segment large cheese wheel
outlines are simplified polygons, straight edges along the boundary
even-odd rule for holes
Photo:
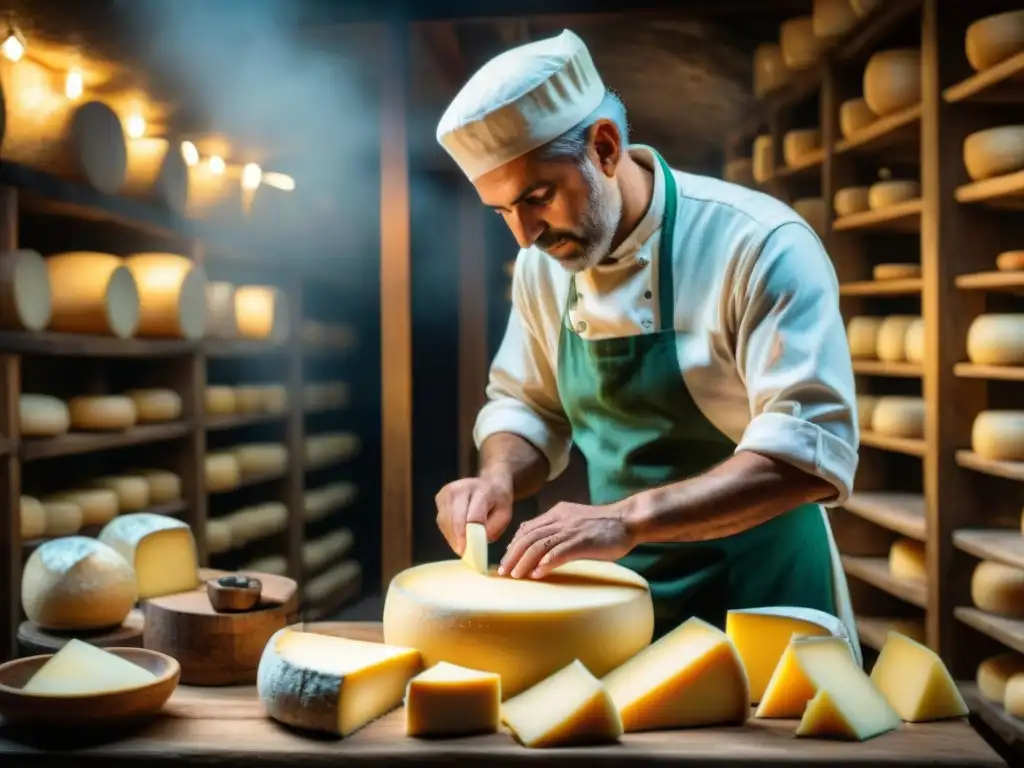
[[[920,49],[905,48],[877,52],[868,60],[863,77],[863,93],[865,101],[872,112],[881,117],[891,114],[918,104],[921,100],[922,81],[921,76],[922,63]]]
[[[979,316],[972,322],[967,335],[967,355],[971,362],[981,365],[1024,365],[1024,312],[1013,314],[984,314]]]
[[[238,413],[260,413],[264,411],[265,400],[263,387],[258,385],[244,385],[234,388],[236,409]]]
[[[121,395],[108,395],[106,396],[81,396],[72,398],[68,403],[72,427],[79,430],[100,431],[129,429],[137,424],[137,412],[133,400],[129,397]]]
[[[125,393],[133,402],[137,413],[137,422],[142,423],[149,423],[173,421],[182,415],[183,405],[181,396],[169,389],[155,388],[151,389],[140,389],[130,390]]]
[[[978,668],[976,680],[979,694],[988,701],[1003,703],[1006,685],[1009,678],[1024,672],[1024,656],[1018,653],[1009,652],[990,657],[982,661]]]
[[[302,549],[302,556],[304,568],[308,571],[317,572],[322,570],[334,561],[344,557],[352,547],[355,540],[352,531],[346,528],[342,528],[319,538],[305,543]]]
[[[827,225],[827,207],[824,199],[820,198],[803,198],[793,202],[793,209],[801,216],[820,238],[824,238],[826,233]]]
[[[49,276],[45,261],[41,255],[35,251],[22,249],[0,253],[0,327],[9,330],[21,330],[40,331],[46,328],[50,322],[52,313],[52,299]]]
[[[905,356],[907,362],[915,364],[923,364],[925,355],[925,325],[922,318],[917,318],[907,328],[904,340]]]
[[[787,82],[789,74],[784,63],[780,46],[774,43],[766,43],[756,47],[753,56],[753,92],[755,97],[759,99],[783,86]]]
[[[61,332],[104,335],[127,338],[134,334],[140,322],[140,298],[136,283],[131,273],[119,257],[108,254],[89,252],[69,252],[48,257],[46,261],[51,288],[53,306],[50,330]]]
[[[219,554],[232,550],[233,545],[230,526],[224,520],[208,520],[206,523],[206,543],[208,553],[212,555]]]
[[[182,481],[180,476],[168,470],[160,469],[144,469],[142,470],[134,470],[130,474],[140,477],[146,482],[148,489],[149,505],[163,505],[180,499],[182,494]]]
[[[833,205],[836,216],[839,217],[851,215],[869,210],[869,188],[862,186],[857,187],[849,187],[838,190],[834,197]]]
[[[906,360],[906,335],[908,330],[914,322],[920,318],[916,316],[902,315],[892,315],[884,318],[879,328],[876,343],[876,355],[878,359],[887,362],[901,362]]]
[[[772,137],[768,135],[759,135],[754,139],[752,156],[753,166],[753,173],[755,181],[759,183],[766,183],[774,176],[774,151]]]
[[[1024,270],[1024,251],[1014,250],[1010,250],[999,254],[996,259],[996,268],[1001,271],[1009,271]]]
[[[878,337],[884,318],[871,316],[854,316],[847,324],[847,337],[851,356],[855,358],[872,359],[876,357],[877,351]]]
[[[303,518],[309,522],[317,521],[323,519],[335,511],[352,503],[358,495],[358,488],[351,482],[338,482],[329,484],[320,488],[310,490],[305,493],[303,499]]]
[[[971,441],[973,452],[982,458],[1001,461],[1024,462],[1024,410],[987,410],[979,413],[973,422]]]
[[[825,43],[814,35],[813,19],[810,15],[796,17],[783,22],[780,27],[780,45],[783,62],[790,71],[804,70],[816,64],[822,55]]]
[[[726,163],[723,170],[723,179],[732,183],[738,184],[749,187],[754,186],[755,182],[753,174],[753,160],[750,158],[737,158]]]
[[[358,453],[361,447],[361,441],[357,435],[350,433],[325,433],[307,438],[305,446],[305,459],[307,467],[316,467],[325,465],[335,461],[348,460]]]
[[[270,555],[251,560],[240,570],[278,575],[287,575],[288,571],[288,561],[283,555]]]
[[[50,630],[75,631],[94,630],[119,626],[127,617],[137,599],[135,574],[130,564],[113,548],[93,538],[78,535],[44,542],[32,553],[25,565],[22,578],[21,599],[27,617],[39,627]]]
[[[71,424],[71,417],[67,404],[55,397],[41,394],[21,394],[19,398],[19,411],[20,435],[24,437],[51,437],[67,433]]]
[[[235,389],[229,386],[209,386],[205,388],[204,398],[205,410],[207,414],[214,415],[230,415],[235,413],[237,407]]]
[[[127,142],[127,168],[125,185],[121,192],[123,196],[155,203],[181,216],[186,215],[188,199],[188,169],[177,142],[172,142],[165,138],[153,137],[130,138]]]
[[[309,580],[303,590],[304,596],[308,602],[315,604],[325,600],[356,583],[361,578],[362,572],[360,564],[353,560],[348,560],[330,568],[323,573]]]
[[[849,139],[874,123],[877,118],[863,98],[854,98],[841,103],[839,110],[839,116],[840,132],[844,138]]]
[[[237,459],[243,476],[266,474],[282,472],[286,469],[288,461],[287,447],[282,444],[270,443],[254,443],[238,446],[232,451]]]
[[[220,281],[206,283],[206,294],[207,334],[213,337],[230,339],[237,337],[238,331],[235,304],[235,293],[236,287],[232,283]]]
[[[822,136],[820,128],[815,127],[789,130],[783,137],[783,155],[786,165],[793,166],[798,165],[803,158],[821,147]]]
[[[635,573],[613,563],[580,560],[558,568],[554,576],[539,580],[479,575],[459,561],[432,562],[408,569],[397,575],[389,585],[382,619],[386,644],[419,648],[426,667],[442,661],[501,674],[503,699],[515,695],[578,659],[596,676],[603,676],[648,646],[653,636],[653,607],[647,582]]]
[[[922,277],[922,269],[920,264],[910,263],[884,263],[873,266],[873,279],[877,281],[916,278]]]
[[[868,197],[869,206],[871,210],[879,210],[920,198],[921,190],[919,182],[912,180],[888,180],[875,183],[869,188]]]
[[[891,546],[889,554],[889,568],[891,575],[897,578],[920,581],[927,580],[926,555],[925,545],[921,542],[904,538],[896,540]]]
[[[879,397],[872,412],[871,431],[884,436],[900,438],[919,439],[923,437],[925,428],[925,403],[921,397],[886,395]]]
[[[46,530],[46,516],[44,508],[37,498],[22,495],[20,499],[20,531],[22,540],[34,539],[43,536]]]
[[[119,498],[114,490],[103,488],[93,488],[91,489],[76,489],[58,492],[44,497],[43,501],[47,503],[64,501],[76,504],[81,510],[83,526],[99,526],[105,524],[119,513]]]
[[[280,414],[284,413],[288,410],[289,402],[287,387],[283,385],[265,385],[262,389],[263,408],[266,413],[275,414]]]
[[[870,431],[872,423],[874,411],[878,401],[878,396],[864,395],[858,394],[856,398],[858,415],[858,422],[860,429]]]
[[[812,15],[813,25],[813,31],[816,37],[826,40],[833,40],[842,36],[854,26],[858,18],[851,6],[849,0],[814,0]]]
[[[288,336],[288,312],[284,294],[273,286],[255,285],[245,285],[236,287],[235,296],[235,312],[239,335],[245,338],[280,341]]]
[[[135,512],[147,508],[151,504],[149,484],[144,477],[129,475],[113,475],[95,478],[89,482],[91,486],[112,490],[117,496],[119,513],[126,513]]]
[[[232,490],[241,483],[241,472],[238,460],[235,456],[229,453],[210,453],[205,458],[206,490],[210,492],[220,492]]]
[[[974,570],[971,581],[971,597],[976,607],[986,612],[1011,618],[1024,618],[1024,570],[992,561],[981,561]]]
[[[969,25],[965,37],[965,53],[968,61],[975,70],[980,72],[1016,55],[1024,50],[1024,10],[1015,10],[983,17]]]
[[[69,501],[43,500],[42,504],[45,520],[44,536],[51,537],[69,536],[76,533],[82,528],[83,515],[81,507],[76,503]]]
[[[963,146],[965,168],[971,179],[977,181],[1013,173],[1024,169],[1024,125],[1006,125],[978,131],[967,136]]]
[[[140,297],[141,313],[137,334],[144,337],[166,337],[196,340],[204,335],[206,323],[206,272],[201,266],[182,256],[169,253],[139,253],[126,257],[125,263],[135,279]]]

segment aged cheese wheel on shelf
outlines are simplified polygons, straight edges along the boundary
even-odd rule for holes
[[[186,215],[189,195],[188,169],[178,143],[156,137],[142,137],[127,139],[127,162],[126,181],[121,192],[122,196],[152,202],[180,216]]]
[[[40,628],[62,631],[83,631],[115,627],[122,624],[135,604],[137,597],[135,575],[131,566],[117,551],[96,539],[82,536],[71,536],[44,542],[31,555],[25,565],[22,578],[21,599],[27,617]]]
[[[871,359],[876,358],[879,334],[884,318],[872,316],[854,316],[847,324],[847,335],[851,356],[855,358]]]
[[[354,544],[354,536],[351,530],[343,528],[303,544],[302,554],[303,564],[308,571],[317,572],[323,569],[333,561],[344,557]]]
[[[824,199],[820,198],[803,198],[793,202],[793,209],[801,216],[820,238],[824,238],[827,227],[827,207]]]
[[[104,527],[98,538],[118,551],[134,569],[139,599],[144,600],[194,589],[198,584],[198,564],[194,539],[190,527],[180,520],[151,513],[135,513],[117,517]]]
[[[963,146],[965,169],[972,180],[977,181],[1009,174],[1024,170],[1024,125],[1005,125],[978,131],[967,136]]]
[[[284,294],[279,290],[271,286],[257,285],[236,286],[235,295],[235,313],[239,336],[250,339],[281,341],[288,337],[288,310]]]
[[[765,43],[756,47],[753,56],[753,91],[755,98],[761,99],[784,85],[788,81],[789,73],[783,60],[781,48],[777,43]]]
[[[980,314],[972,323],[968,331],[966,344],[968,357],[972,363],[983,365],[1024,365],[1024,312],[1013,314]]]
[[[68,405],[56,397],[40,394],[21,394],[19,400],[19,411],[20,433],[21,437],[52,437],[67,433],[71,425],[71,417]]]
[[[879,117],[883,117],[918,104],[921,100],[921,72],[922,66],[920,49],[904,48],[883,51],[873,54],[867,63],[863,78],[863,96],[870,110]]]
[[[276,575],[287,575],[288,571],[288,563],[285,557],[281,555],[269,555],[271,556],[260,557],[249,562],[240,570],[262,573],[268,573]]]
[[[917,318],[907,328],[904,340],[906,361],[915,364],[923,364],[925,355],[925,326],[922,318]]]
[[[517,580],[476,574],[459,561],[440,561],[407,569],[392,579],[386,598],[383,618],[385,643],[419,647],[427,666],[442,661],[501,674],[504,697],[514,696],[578,658],[595,675],[603,676],[649,645],[653,634],[653,608],[647,583],[637,574],[613,563],[580,560],[556,569],[557,578]],[[501,655],[492,653],[497,644],[505,650]],[[559,637],[559,643],[550,643],[551,637]]]
[[[231,283],[223,281],[215,281],[206,283],[206,329],[209,336],[217,338],[232,339],[238,336],[238,329],[235,298],[236,286]]]
[[[919,182],[912,180],[887,180],[878,182],[870,186],[868,194],[869,206],[871,210],[881,210],[901,203],[920,198],[921,190]]]
[[[759,135],[754,139],[752,152],[753,172],[754,178],[757,183],[765,183],[773,177],[775,164],[773,143],[771,135]]]
[[[833,205],[836,217],[841,217],[863,212],[869,210],[869,187],[859,186],[861,187],[849,187],[838,190],[834,196]]]
[[[325,433],[307,438],[305,446],[305,462],[307,467],[312,468],[320,467],[334,462],[347,460],[355,456],[361,450],[361,442],[358,436],[350,433]]]
[[[51,537],[69,536],[76,533],[82,528],[83,515],[81,507],[76,503],[68,501],[42,500],[41,503],[44,511],[45,523],[44,536]]]
[[[224,520],[207,520],[206,525],[206,543],[208,553],[212,555],[224,553],[231,550],[234,545],[232,538],[232,532],[230,526]]]
[[[821,148],[821,128],[814,127],[789,130],[783,137],[783,155],[785,164],[789,166],[798,165],[803,158]]]
[[[257,385],[243,385],[234,388],[235,406],[238,413],[260,413],[264,411],[264,391],[262,387]]]
[[[1019,718],[1024,717],[1024,674],[1016,674],[1007,681],[1003,701],[1003,707],[1006,714],[1014,718]]]
[[[263,410],[267,413],[272,414],[283,414],[288,410],[289,400],[287,387],[283,385],[264,385],[262,389]]]
[[[20,498],[20,533],[22,540],[26,540],[38,538],[44,535],[46,530],[46,514],[43,506],[37,498],[23,495]]]
[[[825,40],[833,40],[842,36],[854,26],[858,17],[850,4],[850,0],[814,0],[812,15],[813,23],[813,31],[816,37]]]
[[[210,492],[220,492],[232,490],[238,487],[241,481],[241,471],[238,460],[233,454],[224,452],[217,452],[206,455],[205,460],[206,490]]]
[[[106,524],[119,513],[119,500],[117,494],[113,490],[101,488],[75,489],[49,494],[43,498],[44,503],[55,502],[70,502],[77,505],[81,509],[83,526],[98,526]]]
[[[110,107],[99,101],[72,101],[63,93],[63,79],[43,65],[26,57],[13,64],[5,61],[0,68],[0,78],[5,106],[5,121],[1,157],[68,180],[84,183],[104,193],[116,194],[124,184],[127,164],[126,143],[121,121]]]
[[[49,325],[52,313],[52,299],[49,276],[45,261],[39,253],[31,250],[20,249],[0,253],[0,327],[7,330],[42,331]]]
[[[193,340],[202,338],[206,328],[206,274],[204,268],[181,255],[169,253],[138,253],[126,257],[125,263],[135,279],[140,298],[140,319],[136,333],[143,337],[179,338]]]
[[[881,435],[898,438],[919,439],[923,437],[925,428],[925,404],[923,398],[907,396],[884,395],[879,397],[872,414],[871,431]]]
[[[288,463],[288,455],[286,445],[275,443],[251,443],[237,446],[231,450],[237,460],[243,476],[256,475],[284,472]]]
[[[894,578],[923,581],[927,579],[926,556],[925,546],[922,542],[904,538],[896,540],[890,547],[889,558],[889,571]]]
[[[333,512],[351,504],[358,495],[358,488],[352,483],[342,481],[306,491],[303,498],[303,518],[308,522],[318,521],[328,516]]]
[[[181,417],[183,409],[182,397],[172,390],[159,388],[129,390],[124,394],[131,399],[136,409],[138,423],[155,423],[172,421]]]
[[[910,263],[882,263],[874,266],[873,271],[873,279],[877,281],[914,278],[919,278],[922,274],[922,270],[920,264]]]
[[[839,119],[840,131],[844,139],[850,139],[860,132],[868,127],[878,119],[874,112],[873,113],[864,98],[855,98],[841,102],[839,110]]]
[[[1024,570],[992,561],[983,560],[975,567],[971,581],[971,599],[978,609],[997,615],[1017,619],[1024,618]]]
[[[753,174],[753,162],[752,158],[740,158],[729,161],[725,164],[723,172],[723,179],[727,181],[745,186],[751,187],[756,183]]]
[[[180,476],[168,470],[160,469],[131,470],[130,474],[142,478],[147,485],[149,505],[163,505],[180,499],[182,494],[182,481]]]
[[[978,692],[983,698],[989,701],[1002,703],[1005,695],[1006,684],[1009,678],[1018,674],[1024,673],[1024,656],[1015,652],[1007,652],[990,657],[982,661],[977,670],[976,681]]]
[[[106,395],[104,396],[80,396],[69,399],[68,404],[72,427],[77,430],[100,431],[129,429],[137,424],[137,411],[133,400],[129,397],[121,395]]]
[[[140,297],[134,277],[118,256],[94,252],[69,252],[50,256],[46,260],[53,302],[50,330],[60,332],[114,336],[120,338],[130,338],[135,332],[140,322]]]
[[[1015,250],[1017,251],[1007,251],[999,254],[996,259],[996,269],[1002,271],[1009,271],[1024,270],[1024,251]]]
[[[968,26],[965,37],[965,53],[969,63],[978,72],[988,69],[1024,51],[1024,10],[1014,10],[984,17],[975,21]]]
[[[858,423],[861,430],[870,430],[872,422],[874,410],[877,405],[878,397],[876,396],[858,394],[856,398],[858,414]]]
[[[93,479],[88,483],[94,487],[111,490],[116,494],[119,513],[137,512],[148,507],[151,502],[149,491],[149,485],[145,478],[131,475],[114,475],[98,477]]]
[[[973,450],[979,457],[990,460],[1020,462],[1024,461],[1024,410],[987,410],[979,413],[973,422],[971,441]]]
[[[204,395],[205,412],[210,415],[231,415],[236,413],[237,405],[236,394],[234,388],[227,386],[207,386]]]
[[[339,564],[331,567],[319,575],[309,580],[306,585],[304,595],[309,602],[315,604],[329,599],[343,591],[357,593],[362,575],[361,565],[356,560],[347,560]]]
[[[797,71],[806,69],[816,64],[819,60],[823,52],[825,43],[815,36],[812,15],[796,17],[783,22],[780,27],[780,45],[783,62],[789,71]]]
[[[889,631],[870,676],[871,681],[904,722],[915,723],[966,717],[969,713],[969,708],[944,662],[932,649],[895,631]]]
[[[891,315],[884,318],[879,326],[876,344],[876,355],[879,360],[890,362],[901,362],[906,360],[906,333],[913,323],[920,318],[916,316],[904,315]]]
[[[230,531],[233,546],[243,546],[249,542],[266,537],[284,530],[287,525],[287,508],[280,502],[268,502],[263,504],[242,508],[225,516],[223,520]]]

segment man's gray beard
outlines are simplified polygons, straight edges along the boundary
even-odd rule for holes
[[[621,208],[612,194],[603,195],[597,171],[588,156],[580,165],[580,169],[588,188],[588,202],[583,221],[584,237],[590,240],[583,253],[571,259],[559,260],[560,265],[569,272],[578,273],[597,265],[610,254],[611,245],[621,220]]]

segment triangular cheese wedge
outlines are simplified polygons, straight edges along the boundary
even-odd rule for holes
[[[970,711],[941,658],[929,648],[895,631],[889,631],[882,649],[871,673],[870,679],[901,718],[907,722],[921,722],[967,716]]]
[[[791,642],[783,654],[773,674],[754,714],[755,718],[799,718],[803,716],[807,703],[816,695],[816,690],[799,665]],[[794,634],[794,639],[803,636]]]
[[[486,529],[484,525],[477,523],[467,523],[465,535],[465,546],[461,560],[476,572],[482,575],[488,575],[488,545]]]

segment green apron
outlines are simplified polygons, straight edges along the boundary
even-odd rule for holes
[[[657,262],[660,330],[646,334],[590,341],[584,340],[570,326],[567,307],[560,334],[557,374],[561,402],[572,427],[573,438],[587,461],[591,504],[608,505],[641,491],[696,476],[733,455],[736,445],[705,417],[687,390],[677,355],[677,334],[674,328],[673,238],[678,201],[676,182],[669,167],[657,156],[665,177],[665,207]],[[728,609],[786,605],[813,608],[835,615],[829,532],[818,505],[808,503],[738,535],[697,543],[642,543],[618,562],[648,579],[655,607],[655,639],[693,615],[722,628]],[[576,302],[575,276],[569,290],[569,307]]]

